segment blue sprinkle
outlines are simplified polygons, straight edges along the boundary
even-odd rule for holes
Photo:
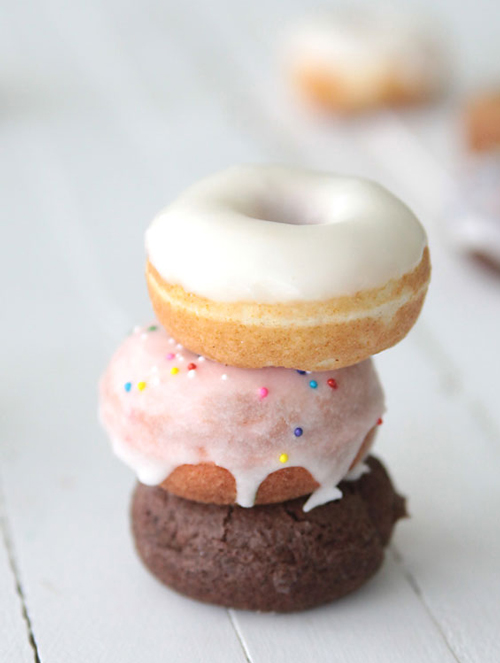
[[[309,386],[314,389],[315,389],[319,386],[318,385],[317,381],[313,380],[312,379],[309,383]]]
[[[294,430],[294,434],[297,438],[298,437],[302,436],[303,432],[303,429],[299,427],[298,427]]]
[[[132,387],[132,383],[130,382],[126,382],[124,386],[126,392],[130,392]]]
[[[297,373],[301,375],[305,375],[306,373],[306,371],[302,370],[297,370]]]

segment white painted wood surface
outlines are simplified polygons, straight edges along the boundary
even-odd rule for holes
[[[0,556],[0,661],[16,661],[27,663],[33,660],[33,651],[30,645],[29,636],[29,627],[23,614],[24,607],[21,588],[17,584],[15,571],[12,567],[14,557],[9,536],[9,528],[5,511],[5,505],[1,503],[0,521],[1,525]]]
[[[500,409],[498,405],[500,285],[451,251],[441,230],[461,151],[455,103],[449,101],[428,109],[339,123],[319,121],[291,105],[280,85],[272,54],[277,33],[288,16],[306,8],[305,0],[236,2],[187,0],[183,3],[81,0],[5,3],[0,29],[0,195],[4,236],[0,246],[3,308],[9,313],[1,329],[1,471],[11,564],[4,540],[0,541],[0,662],[13,663],[35,659],[44,663],[194,661],[422,662],[496,663],[500,658],[500,481]],[[127,511],[133,477],[111,456],[96,417],[96,381],[112,350],[131,325],[150,318],[143,276],[143,230],[154,212],[191,181],[234,162],[281,161],[368,175],[386,183],[416,209],[428,227],[434,264],[433,283],[422,319],[407,340],[377,359],[387,393],[389,411],[377,445],[401,490],[409,495],[412,519],[400,525],[383,571],[368,587],[336,604],[301,615],[258,615],[203,606],[169,592],[149,577],[136,559],[128,532]],[[491,76],[500,62],[494,3],[444,2],[439,8],[462,45],[457,59],[463,72],[456,89],[469,86],[477,70]]]

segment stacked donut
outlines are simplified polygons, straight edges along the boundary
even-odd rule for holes
[[[190,188],[156,218],[146,235],[148,288],[160,324],[135,329],[115,354],[101,382],[101,417],[118,456],[135,470],[139,480],[132,504],[132,523],[137,549],[146,566],[164,583],[194,598],[237,608],[285,611],[304,609],[338,598],[360,586],[379,568],[396,519],[404,515],[404,506],[381,463],[368,455],[384,412],[384,396],[370,356],[403,339],[417,318],[427,289],[430,271],[425,232],[413,213],[385,189],[368,181],[282,167],[245,166],[219,173]]]

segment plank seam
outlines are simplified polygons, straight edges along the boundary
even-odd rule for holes
[[[2,537],[6,551],[9,565],[13,575],[15,588],[20,604],[22,617],[25,623],[28,641],[33,653],[34,663],[42,663],[28,610],[26,598],[20,577],[19,568],[16,561],[14,547],[9,523],[7,515],[2,485],[0,483],[0,528],[2,532]]]
[[[234,630],[237,638],[240,644],[247,663],[254,663],[247,646],[243,635],[240,629],[235,612],[231,609],[227,609],[229,619]]]
[[[393,542],[389,548],[393,558],[400,568],[403,575],[409,586],[423,607],[429,618],[432,622],[440,635],[450,653],[457,663],[464,663],[457,653],[454,649],[440,623],[434,614],[426,600],[425,596],[416,579],[409,569],[405,565],[403,556]]]

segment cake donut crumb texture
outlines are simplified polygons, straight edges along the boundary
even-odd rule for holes
[[[379,461],[372,457],[367,460],[371,471],[356,481],[341,484],[343,497],[306,513],[303,509],[305,498],[247,509],[236,506],[221,506],[189,502],[159,488],[138,484],[132,503],[132,527],[137,550],[145,565],[159,580],[180,592],[198,600],[241,609],[288,612],[310,608],[339,598],[361,586],[376,572],[383,560],[385,546],[389,543],[395,522],[406,515],[404,501],[395,491],[385,469]]]
[[[125,340],[112,359],[100,383],[100,406],[101,418],[118,456],[133,468],[141,482],[151,485],[162,485],[171,492],[188,499],[214,503],[237,503],[244,506],[290,499],[311,493],[305,509],[341,497],[337,485],[352,470],[359,470],[370,447],[384,411],[383,393],[371,359],[336,371],[313,373],[285,368],[245,369],[218,364],[186,350],[157,325],[137,329]]]
[[[402,202],[380,186],[370,181],[278,166],[241,166],[213,175],[190,188],[156,218],[146,234],[147,263],[146,276],[153,307],[162,325],[185,346],[217,362],[250,368],[277,366],[307,370],[330,370],[357,363],[401,340],[413,325],[422,307],[430,276],[430,263],[425,232],[416,217]],[[177,246],[187,247],[185,252],[176,251]]]

